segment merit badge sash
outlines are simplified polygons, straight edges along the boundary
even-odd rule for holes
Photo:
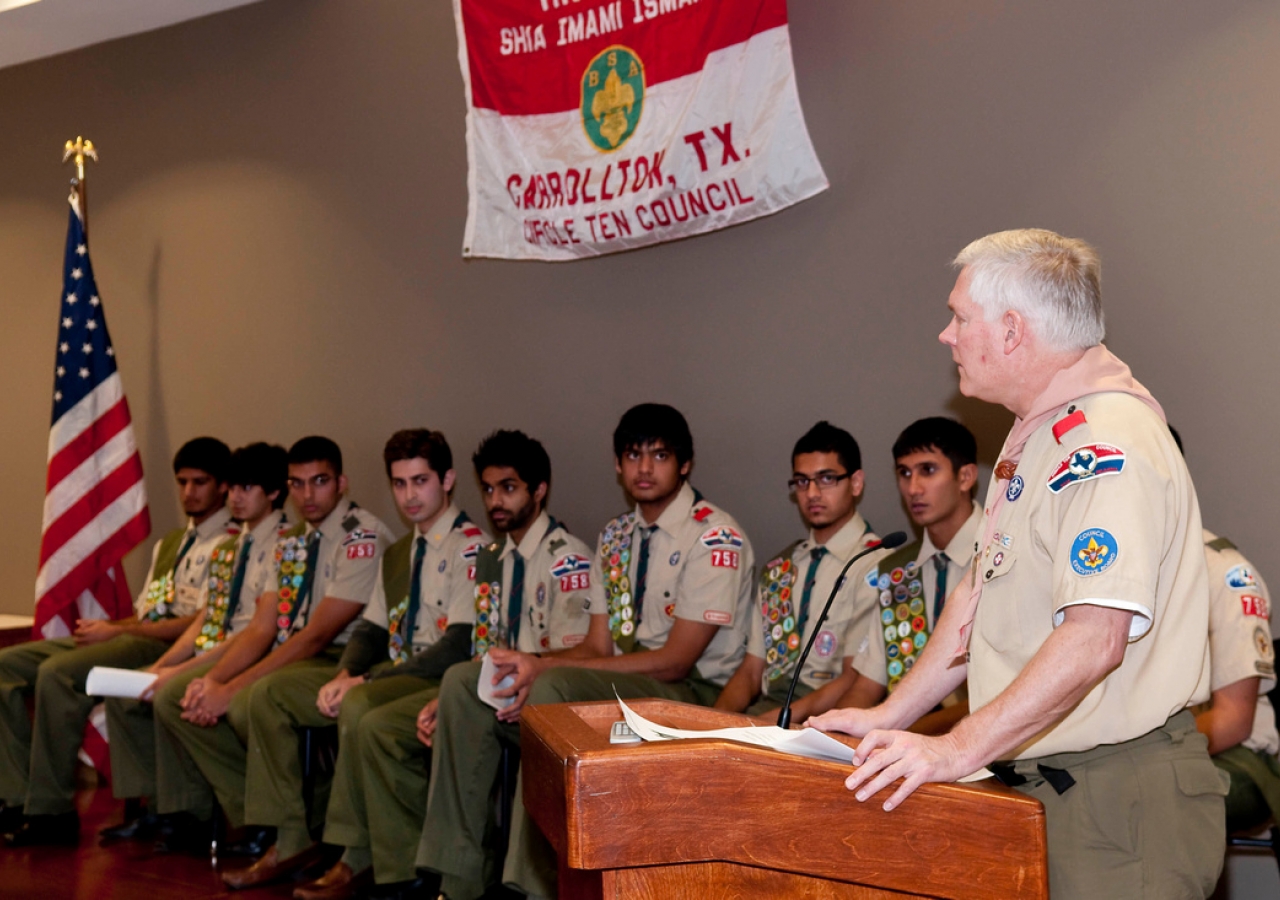
[[[218,545],[210,556],[205,622],[195,640],[195,654],[202,654],[225,639],[228,624],[227,615],[230,604],[230,596],[240,539],[238,535]]]
[[[801,637],[797,630],[798,610],[792,601],[793,587],[798,580],[797,568],[792,558],[793,551],[800,542],[798,541],[786,548],[780,556],[766,563],[762,569],[759,584],[759,598],[766,656],[765,680],[771,681],[782,678],[799,657]]]
[[[304,521],[289,530],[277,544],[275,552],[278,576],[277,591],[277,630],[276,645],[282,644],[287,640],[299,611],[301,601],[300,592],[307,580],[306,575],[309,567],[315,565],[317,561],[308,559],[307,540]]]
[[[774,213],[825,190],[829,186],[807,133],[794,76],[785,0],[607,0],[591,4],[551,0],[453,0],[466,95],[469,203],[462,255],[518,259],[567,260],[591,257],[709,232]]]
[[[506,647],[506,630],[503,623],[502,601],[503,591],[503,565],[499,554],[507,538],[503,536],[499,541],[481,548],[476,557],[475,622],[473,629],[473,656],[483,656],[491,647]]]
[[[600,560],[608,606],[609,626],[614,642],[625,652],[631,652],[636,648],[634,599],[629,575],[634,533],[638,517],[636,512],[631,511],[610,521],[603,530],[600,541]]]
[[[883,559],[875,571],[886,656],[887,690],[891,692],[914,665],[928,640],[930,632],[920,568],[915,559],[920,549],[920,542],[914,542]]]
[[[175,572],[178,561],[178,554],[185,535],[185,529],[176,529],[168,534],[161,542],[153,568],[153,578],[148,584],[142,610],[139,618],[151,621],[157,621],[169,617],[176,592]]]

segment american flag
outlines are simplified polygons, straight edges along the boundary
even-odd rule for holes
[[[130,415],[92,271],[77,191],[71,193],[57,351],[39,572],[37,577],[34,636],[38,639],[70,635],[78,618],[124,618],[131,614],[133,605],[121,564],[123,557],[149,535],[150,525],[141,461],[133,434]]]

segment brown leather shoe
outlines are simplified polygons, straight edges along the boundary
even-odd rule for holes
[[[231,889],[241,889],[266,884],[285,879],[320,861],[322,857],[322,847],[318,843],[297,854],[284,860],[279,859],[276,845],[271,846],[262,857],[246,868],[223,872],[221,876],[224,883]]]
[[[293,893],[294,900],[349,900],[372,885],[374,881],[372,867],[367,867],[359,873],[353,873],[348,864],[340,860],[319,878],[315,881],[295,889]]]

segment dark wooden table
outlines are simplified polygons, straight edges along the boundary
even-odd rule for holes
[[[611,746],[608,730],[622,715],[614,701],[533,706],[522,714],[522,769],[525,806],[559,853],[561,900],[670,900],[776,896],[850,900],[912,896],[951,898],[1048,898],[1044,811],[1039,802],[988,780],[974,785],[925,785],[890,814],[881,808],[889,790],[861,804],[843,787],[849,765],[805,759],[723,740],[687,740]],[[663,700],[639,700],[629,705],[647,718],[668,726],[705,729],[747,724],[745,717]]]

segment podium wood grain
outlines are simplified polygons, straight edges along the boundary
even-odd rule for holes
[[[842,786],[849,765],[798,758],[725,740],[695,740],[611,746],[608,730],[622,715],[615,701],[531,706],[522,715],[523,796],[527,810],[557,850],[560,861],[560,895],[563,900],[622,898],[722,900],[741,897],[781,896],[847,900],[910,896],[953,898],[1048,898],[1044,812],[1039,802],[989,781],[978,785],[925,785],[891,814],[880,809],[888,790],[861,804]],[[745,717],[665,700],[639,700],[631,707],[651,720],[674,727],[705,729],[747,724]]]

